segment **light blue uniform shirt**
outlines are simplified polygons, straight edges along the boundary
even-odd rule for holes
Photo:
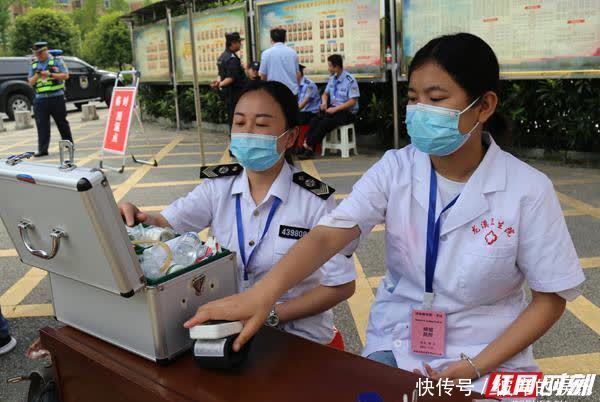
[[[313,81],[306,77],[303,77],[300,83],[298,93],[298,104],[302,103],[308,96],[310,98],[306,106],[300,111],[303,112],[318,113],[320,109],[320,105],[321,101],[317,86]]]
[[[357,100],[356,104],[348,110],[351,112],[356,114],[359,108],[358,99],[360,95],[358,84],[355,78],[348,72],[345,69],[338,78],[335,74],[330,77],[325,91],[329,94],[330,100],[330,104],[334,107],[345,103],[352,98],[356,98]]]
[[[54,61],[54,65],[60,73],[68,73],[68,70],[64,62],[61,58],[56,58],[51,55],[49,55],[47,59],[43,62],[38,60],[37,63],[38,63],[37,70],[46,70],[48,63],[52,58]],[[35,98],[44,98],[58,96],[64,96],[64,89],[59,90],[51,92],[40,93],[36,93]],[[32,62],[29,67],[29,79],[35,74],[31,66]]]
[[[295,50],[287,46],[283,43],[275,43],[272,47],[264,51],[261,56],[259,73],[267,76],[267,81],[277,81],[282,83],[290,89],[295,96],[298,92],[297,74],[299,71],[299,59]]]

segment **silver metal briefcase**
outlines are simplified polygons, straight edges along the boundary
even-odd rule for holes
[[[107,179],[100,170],[75,167],[69,163],[56,166],[26,161],[20,156],[0,160],[0,216],[22,262],[49,271],[55,316],[60,321],[151,360],[162,363],[191,348],[192,342],[182,324],[193,315],[200,305],[237,292],[237,278],[234,254],[227,251],[188,268],[155,281],[146,280],[121,218]]]

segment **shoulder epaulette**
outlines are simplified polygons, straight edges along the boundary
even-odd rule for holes
[[[298,172],[293,175],[293,182],[297,184],[303,188],[311,192],[315,195],[323,199],[323,200],[327,200],[335,191],[335,189],[308,174],[304,172]]]
[[[242,172],[243,168],[240,164],[235,163],[233,164],[217,165],[209,166],[205,166],[201,167],[200,172],[200,179],[209,179],[223,177],[232,176],[236,176]]]
[[[346,78],[351,82],[354,82],[354,78],[349,74],[347,76],[346,74]]]

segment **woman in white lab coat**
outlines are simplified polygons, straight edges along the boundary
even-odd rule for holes
[[[335,253],[350,254],[375,225],[384,223],[386,230],[386,274],[380,285],[370,315],[364,355],[384,363],[437,378],[476,379],[475,390],[481,390],[486,374],[495,371],[537,370],[531,347],[562,315],[566,301],[577,297],[584,276],[551,182],[545,175],[501,150],[486,129],[495,116],[498,101],[499,67],[494,51],[478,37],[465,33],[435,38],[416,53],[410,67],[406,124],[412,144],[402,149],[388,151],[355,185],[351,194],[308,235],[304,238],[247,294],[214,302],[200,308],[188,325],[211,319],[247,319],[244,331],[237,340],[238,347],[256,330],[279,295],[309,274]],[[532,290],[532,301],[527,303],[523,287],[524,282]]]
[[[228,249],[236,252],[239,277],[240,291],[245,290],[261,279],[292,246],[335,207],[333,189],[304,173],[285,160],[284,155],[295,143],[297,134],[298,110],[296,98],[286,86],[277,82],[257,82],[250,83],[242,93],[235,109],[232,126],[231,149],[240,163],[202,168],[203,182],[188,194],[175,201],[159,214],[144,213],[132,204],[124,203],[120,205],[121,212],[129,225],[139,222],[162,227],[172,227],[178,232],[199,232],[208,227],[219,242]],[[323,262],[320,268],[281,295],[270,311],[268,324],[319,343],[341,346],[334,329],[332,307],[353,295],[356,274],[352,260],[339,253]]]

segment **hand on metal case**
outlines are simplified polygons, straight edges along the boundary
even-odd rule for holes
[[[134,205],[130,203],[120,203],[118,206],[122,217],[124,218],[126,224],[131,227],[138,223],[142,223],[151,224],[150,220],[148,215],[142,212]]]
[[[337,111],[338,110],[334,107],[331,107],[326,109],[326,113],[331,115],[332,114],[336,113]]]

